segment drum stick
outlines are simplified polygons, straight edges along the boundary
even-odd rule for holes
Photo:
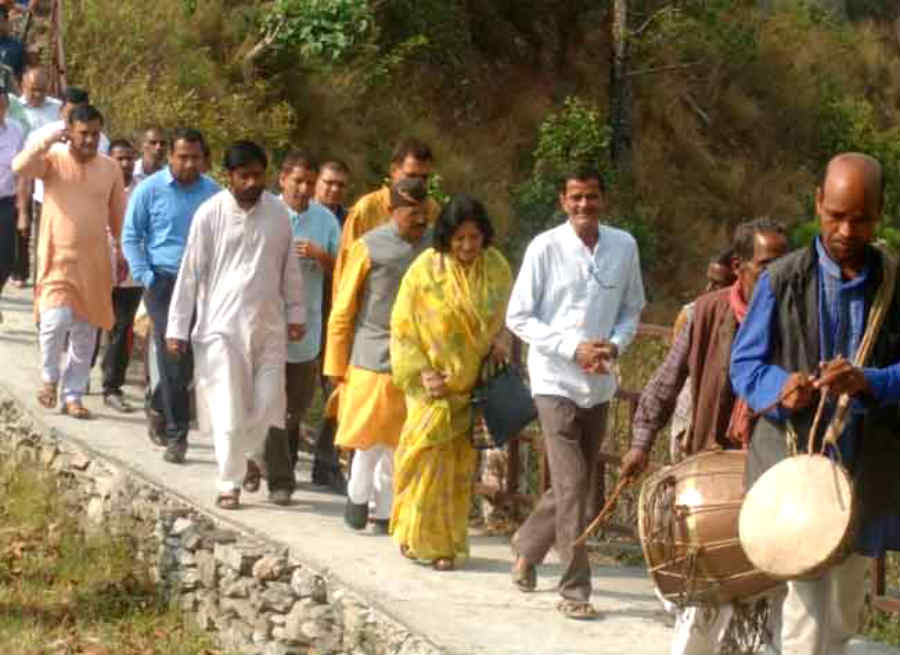
[[[598,528],[607,518],[614,508],[619,496],[626,486],[633,482],[636,478],[629,476],[620,479],[613,491],[601,510],[584,532],[573,544],[577,547],[583,545],[594,530]]]

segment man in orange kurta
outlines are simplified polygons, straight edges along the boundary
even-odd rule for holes
[[[42,179],[44,186],[44,200],[38,250],[39,267],[35,289],[35,309],[40,325],[43,385],[38,394],[38,401],[49,409],[57,403],[57,387],[60,382],[64,411],[77,418],[88,418],[89,414],[81,402],[87,384],[97,328],[110,329],[114,322],[111,294],[113,277],[107,233],[113,237],[117,257],[121,258],[119,238],[126,203],[122,175],[113,159],[97,153],[103,118],[93,106],[83,105],[70,112],[66,128],[52,133],[28,147],[13,160],[13,169],[16,174]],[[60,373],[60,351],[68,335],[69,345],[65,363]]]

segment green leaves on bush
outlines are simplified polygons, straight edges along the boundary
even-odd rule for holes
[[[264,32],[271,38],[276,49],[285,49],[300,53],[303,58],[313,62],[331,64],[351,58],[375,31],[375,20],[367,0],[275,0],[274,6],[263,22]]]

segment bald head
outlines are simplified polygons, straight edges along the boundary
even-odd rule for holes
[[[38,108],[44,104],[49,86],[49,78],[45,70],[39,67],[35,67],[27,70],[23,77],[22,86],[22,93],[28,106]]]
[[[865,259],[865,247],[873,238],[882,211],[883,193],[883,176],[881,164],[874,158],[861,153],[845,153],[832,158],[826,168],[823,180],[816,194],[816,210],[819,217],[822,241],[831,258],[850,276],[861,268]]]
[[[875,210],[881,213],[884,190],[884,178],[881,164],[875,157],[862,153],[850,152],[839,154],[831,159],[825,169],[821,185],[823,189],[829,184],[845,185],[850,184],[857,184],[862,186],[868,203],[872,203]]]

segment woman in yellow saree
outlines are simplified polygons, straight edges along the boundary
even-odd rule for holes
[[[472,423],[470,394],[478,379],[482,361],[489,355],[500,360],[507,355],[500,336],[512,282],[510,267],[501,253],[490,245],[494,233],[482,203],[466,195],[456,195],[447,204],[435,226],[434,247],[421,254],[406,273],[393,309],[391,324],[391,363],[394,383],[406,394],[407,416],[395,456],[394,497],[391,524],[393,538],[407,558],[431,561],[438,570],[449,570],[468,556],[467,530],[472,480],[478,457],[470,443]]]

